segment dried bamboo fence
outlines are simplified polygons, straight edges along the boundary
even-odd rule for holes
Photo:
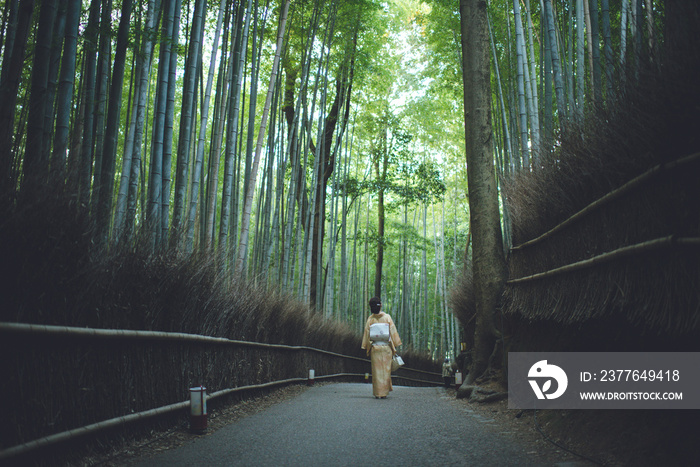
[[[336,379],[363,381],[369,369],[369,359],[306,346],[271,344],[184,333],[130,330],[96,329],[15,323],[0,323],[0,350],[4,354],[2,390],[0,461],[53,445],[165,414],[185,414],[189,404],[188,391],[191,386],[207,386],[209,400],[239,395],[243,392],[308,381],[308,369],[314,369],[317,380]],[[410,368],[410,356],[406,355],[407,365],[396,373],[397,383],[408,385],[442,385],[440,373]]]
[[[583,219],[586,215],[607,204],[638,187],[655,177],[667,171],[683,168],[692,163],[700,159],[700,153],[695,153],[672,162],[663,164],[659,164],[655,166],[602,197],[588,205],[576,213],[541,235],[535,238],[512,247],[510,251],[517,251],[540,242],[548,238],[579,220]]]
[[[538,236],[521,242],[512,248],[509,260],[509,278],[504,294],[504,310],[507,315],[523,318],[528,321],[548,321],[569,325],[603,319],[613,319],[631,326],[669,336],[691,335],[700,332],[700,249],[700,153],[694,153],[676,160],[656,165],[595,200]],[[531,211],[513,222],[526,223],[537,219],[545,208],[539,207],[540,211]]]

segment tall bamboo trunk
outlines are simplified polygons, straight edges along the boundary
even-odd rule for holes
[[[553,79],[551,53],[551,48],[547,26],[543,20],[542,22],[543,52],[543,78],[544,97],[543,114],[544,124],[543,128],[546,141],[552,141],[554,137],[553,130]]]
[[[34,5],[34,0],[20,2],[11,42],[6,42],[3,55],[2,70],[0,78],[0,197],[5,202],[5,195],[14,190],[16,182],[14,178],[12,169],[15,155],[12,153],[15,113],[21,74],[23,68],[24,58]]]
[[[160,236],[164,245],[167,242],[170,223],[170,208],[172,173],[172,159],[175,107],[175,93],[177,85],[177,65],[179,34],[180,29],[181,9],[182,4],[181,0],[176,0],[172,29],[170,58],[166,108],[163,150],[163,167],[161,228]]]
[[[45,107],[42,142],[42,148],[41,152],[43,160],[42,165],[46,166],[46,177],[51,169],[52,144],[56,119],[56,99],[62,51],[62,45],[64,40],[66,20],[67,0],[59,0],[55,17],[54,22],[49,59],[49,71],[47,83],[47,88],[45,96]]]
[[[600,60],[600,32],[598,8],[598,2],[593,0],[587,0],[589,5],[589,10],[591,29],[592,59],[592,79],[594,91],[594,101],[597,105],[601,105],[603,102],[602,83],[602,70]]]
[[[229,94],[229,108],[227,122],[226,141],[227,141],[225,157],[223,188],[221,207],[219,242],[219,248],[223,251],[227,243],[231,224],[231,216],[238,213],[232,211],[232,198],[234,194],[234,171],[238,153],[236,146],[238,139],[242,82],[245,56],[243,52],[247,49],[248,33],[250,22],[250,11],[252,0],[248,0],[246,8],[246,3],[241,2],[236,22],[237,31],[233,38],[231,49],[232,55],[233,75],[231,84],[232,88]]]
[[[94,149],[94,133],[96,84],[97,72],[97,42],[101,8],[101,0],[91,0],[88,22],[85,32],[85,43],[84,52],[85,74],[83,80],[83,126],[78,173],[78,185],[80,205],[87,207],[90,202],[90,190]]]
[[[214,251],[214,247],[216,215],[218,197],[219,171],[223,141],[224,117],[229,89],[231,58],[224,51],[228,42],[230,28],[224,28],[224,35],[222,41],[222,52],[217,80],[209,150],[207,184],[205,192],[206,196],[202,206],[202,243],[203,249]],[[230,24],[231,11],[227,6],[224,24]]]
[[[54,25],[57,13],[58,2],[54,0],[49,0],[41,3],[32,71],[27,128],[27,140],[23,168],[23,181],[21,187],[22,198],[28,200],[32,199],[45,181],[48,173],[48,154],[44,152],[44,139],[45,117],[47,104],[48,82],[50,70],[50,59]]]
[[[620,54],[619,61],[622,86],[624,88],[626,77],[626,67],[627,45],[627,30],[629,6],[629,0],[622,0],[620,16]]]
[[[494,174],[492,148],[490,66],[488,47],[487,5],[485,0],[460,0],[463,60],[465,126],[465,137],[468,172],[468,182],[471,230],[474,236],[473,252],[474,284],[476,299],[476,313],[474,343],[474,358],[467,381],[472,382],[488,368],[489,358],[494,348],[496,334],[494,320],[506,274],[504,259],[496,183]]]
[[[128,38],[132,5],[132,0],[124,0],[122,4],[121,18],[117,35],[117,42],[109,97],[101,171],[99,179],[97,213],[97,239],[106,244],[109,236],[113,201],[114,182],[117,142],[122,99],[122,86],[124,77],[126,61],[126,51],[128,44]]]
[[[212,48],[211,58],[207,80],[206,90],[204,91],[198,141],[196,150],[188,211],[185,248],[187,252],[192,252],[194,245],[194,236],[198,201],[199,199],[200,186],[203,162],[209,109],[217,56],[219,45],[219,41],[225,8],[226,0],[221,0],[218,11],[217,22]]]
[[[504,99],[504,96],[500,72],[500,68],[491,25],[489,20],[489,30],[490,44],[494,62],[494,68],[496,75],[496,82],[498,86],[498,95],[500,107],[502,115],[503,135],[503,149],[505,154],[505,158],[510,161],[511,165],[514,158],[511,138],[510,133],[510,128],[508,120],[506,103]]]
[[[177,150],[175,193],[171,238],[173,246],[182,233],[185,214],[186,197],[190,162],[191,145],[191,137],[193,130],[194,115],[196,112],[195,105],[197,82],[197,77],[196,73],[202,46],[204,20],[206,8],[206,0],[196,0],[195,2],[183,82],[182,99],[180,114],[179,136]]]
[[[525,53],[524,34],[519,3],[519,0],[513,0],[514,9],[516,38],[517,79],[518,99],[519,119],[521,152],[521,159],[526,170],[530,168],[529,153],[528,120],[527,121],[528,109],[526,102],[526,93],[529,97],[531,108],[531,93],[529,89],[529,82],[527,83],[528,91],[526,92],[526,84],[525,73],[527,69],[525,62]]]
[[[237,259],[235,269],[237,275],[244,273],[243,266],[247,256],[250,221],[256,179],[262,153],[265,131],[269,114],[272,98],[277,80],[277,76],[282,49],[286,23],[290,4],[290,0],[286,0],[280,16],[279,30],[278,31],[276,49],[268,91],[259,129],[255,155],[251,172],[250,182],[246,193],[241,225],[241,237],[239,242]]]
[[[53,169],[59,179],[64,178],[68,141],[75,75],[77,52],[77,37],[81,2],[77,0],[69,0],[66,15],[65,41],[58,92],[57,107],[56,130],[54,142]]]
[[[381,297],[384,254],[385,228],[385,204],[383,182],[386,180],[388,168],[388,126],[382,130],[380,144],[379,155],[375,162],[375,174],[376,180],[381,186],[378,191],[377,196],[377,249],[375,265],[374,286],[374,297]]]
[[[552,5],[552,0],[543,0],[550,48],[556,98],[556,102],[559,122],[561,127],[565,125],[568,114],[564,87],[563,74],[558,45],[555,26],[555,20]]]
[[[532,151],[533,160],[537,156],[537,152],[540,147],[541,133],[539,113],[539,103],[537,79],[537,63],[535,58],[535,54],[534,43],[535,45],[530,0],[526,0],[526,6],[528,30],[528,44],[530,72],[530,85],[532,96],[532,103],[530,109],[530,115],[531,123],[530,127],[533,153]]]
[[[585,101],[584,103],[585,63],[585,34],[584,25],[583,0],[576,0],[576,50],[576,77],[577,81],[576,88],[576,116],[579,121],[583,121]]]
[[[614,97],[614,69],[610,19],[609,0],[601,0],[601,12],[603,20],[603,37],[604,45],[605,65],[606,87],[607,93],[606,98],[606,102],[610,103]]]
[[[174,26],[175,0],[163,0],[161,41],[156,92],[156,99],[149,176],[149,198],[146,218],[152,249],[157,249],[161,244],[162,239],[163,173],[164,150],[166,133],[165,128],[168,89],[170,76],[170,45]]]
[[[143,36],[143,42],[136,67],[136,97],[133,111],[134,115],[127,136],[127,142],[122,160],[122,170],[115,212],[114,229],[114,238],[119,241],[124,234],[131,234],[130,228],[133,224],[133,219],[126,220],[127,210],[130,217],[134,215],[135,209],[137,189],[130,190],[131,186],[137,187],[140,174],[141,150],[145,118],[145,109],[148,96],[148,88],[151,66],[154,36],[155,37],[156,4],[155,0],[150,0],[147,8],[145,30]],[[128,210],[129,204],[133,209]],[[129,229],[125,228],[128,223]]]

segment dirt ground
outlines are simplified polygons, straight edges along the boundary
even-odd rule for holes
[[[696,414],[692,411],[669,413],[671,411],[613,411],[591,410],[567,411],[563,410],[537,411],[508,409],[506,400],[487,403],[471,403],[464,399],[459,399],[470,409],[486,417],[494,418],[503,429],[513,433],[524,443],[539,445],[543,442],[553,443],[559,448],[572,453],[582,460],[588,460],[592,465],[621,466],[672,466],[699,465],[700,456],[694,440],[697,429],[692,428]],[[274,390],[267,394],[210,411],[207,433],[202,435],[191,433],[188,428],[188,421],[183,419],[178,425],[166,430],[154,431],[143,439],[126,442],[107,453],[86,456],[79,462],[70,464],[82,466],[124,466],[137,459],[179,446],[199,437],[212,433],[223,426],[297,396],[309,388],[302,385],[294,385]],[[456,395],[455,388],[450,388],[447,394]]]

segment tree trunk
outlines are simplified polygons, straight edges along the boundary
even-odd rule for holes
[[[230,27],[224,27],[224,35],[222,39],[222,51],[217,80],[209,150],[207,184],[205,191],[206,195],[200,216],[202,220],[202,243],[203,249],[215,251],[215,234],[216,210],[218,198],[219,176],[219,170],[221,158],[221,151],[223,143],[224,117],[232,71],[231,67],[232,61],[230,55],[225,52],[229,39]],[[231,18],[231,10],[227,7],[224,24],[230,24]]]
[[[627,29],[629,5],[629,0],[622,0],[620,18],[620,68],[622,79],[623,85],[625,78],[626,70],[627,38]]]
[[[15,181],[12,172],[13,158],[12,154],[15,113],[21,74],[23,68],[24,58],[32,17],[34,2],[30,0],[20,2],[11,47],[8,40],[3,50],[2,73],[0,80],[0,149],[0,196],[4,197],[6,193],[14,190]]]
[[[543,76],[542,76],[544,92],[543,119],[543,127],[544,137],[546,141],[550,142],[554,140],[553,127],[553,111],[552,107],[553,99],[553,76],[552,71],[551,48],[549,37],[547,33],[547,26],[543,20],[541,29],[543,40]]]
[[[226,0],[221,0],[219,7],[209,69],[206,88],[204,92],[202,107],[202,114],[200,123],[199,134],[196,152],[187,219],[186,240],[186,252],[192,252],[194,245],[194,239],[195,225],[201,178],[204,154],[206,133],[211,95],[216,64],[216,59],[223,20],[223,15],[225,10]]]
[[[27,139],[23,170],[23,181],[21,188],[23,198],[31,198],[44,183],[48,167],[48,154],[44,154],[44,130],[47,99],[51,48],[55,20],[57,13],[57,0],[49,0],[41,3],[32,71],[27,128]]]
[[[252,167],[250,181],[245,198],[241,226],[241,237],[239,242],[237,259],[235,269],[237,276],[244,273],[243,268],[247,255],[249,230],[253,199],[258,169],[262,153],[265,131],[269,114],[272,98],[274,92],[282,49],[286,23],[290,4],[290,0],[286,0],[282,11],[280,15],[280,20],[276,48],[270,81],[259,129],[256,147],[255,156]]]
[[[552,0],[544,0],[544,9],[546,17],[546,25],[550,48],[552,65],[554,77],[554,83],[558,116],[560,127],[563,127],[567,118],[567,107],[563,81],[563,75],[556,34],[554,13],[552,6]]]
[[[502,84],[500,72],[500,68],[491,25],[489,20],[489,30],[490,44],[494,62],[494,68],[496,75],[496,82],[498,85],[498,92],[500,107],[502,114],[503,123],[504,148],[505,156],[511,162],[514,156],[512,148],[509,123],[508,122],[507,109],[503,94]]]
[[[259,77],[259,64],[258,59],[260,47],[262,39],[258,40],[258,20],[257,16],[258,8],[258,0],[255,0],[251,14],[254,20],[250,38],[251,46],[250,80],[248,108],[248,128],[246,133],[245,156],[245,160],[243,182],[243,190],[244,196],[248,191],[249,183],[251,178],[251,174],[253,159],[255,136],[256,111],[257,105]]]
[[[379,147],[376,149],[377,153],[374,163],[375,173],[375,181],[379,186],[377,194],[377,251],[375,264],[374,287],[374,297],[381,297],[383,266],[384,255],[385,217],[385,182],[387,178],[387,174],[389,162],[389,146],[388,139],[389,125],[387,120],[380,136]]]
[[[138,186],[138,180],[140,176],[141,146],[144,127],[146,102],[148,97],[148,86],[152,60],[153,43],[156,36],[155,29],[156,14],[155,9],[155,0],[149,0],[148,5],[143,41],[135,71],[136,75],[136,88],[132,122],[127,137],[127,143],[122,160],[122,169],[115,213],[114,228],[114,237],[118,242],[124,234],[131,234],[130,229],[125,230],[127,207],[131,191],[131,198],[130,203],[135,206],[137,190],[129,190],[132,185]],[[133,225],[133,219],[128,219],[129,225]]]
[[[69,0],[66,20],[65,41],[58,92],[56,128],[53,161],[54,169],[58,176],[63,178],[65,168],[68,139],[75,76],[77,49],[77,37],[80,14],[80,2],[76,0]]]
[[[149,233],[151,246],[154,250],[159,247],[161,242],[162,212],[163,176],[164,145],[167,98],[170,75],[170,46],[174,22],[175,0],[163,0],[162,5],[162,20],[160,50],[155,102],[156,102],[153,127],[153,133],[149,175],[149,204],[146,212],[147,228]]]
[[[598,1],[588,0],[589,4],[589,13],[591,26],[592,62],[592,79],[594,91],[594,101],[597,105],[601,105],[603,102],[602,87],[602,71],[600,61],[600,39],[598,5]]]
[[[242,80],[244,67],[245,52],[247,48],[248,34],[250,22],[250,11],[252,0],[248,0],[247,6],[242,2],[239,8],[239,12],[236,18],[236,26],[237,30],[232,43],[232,58],[233,74],[229,96],[229,105],[226,135],[226,150],[222,199],[221,204],[221,210],[219,240],[219,248],[223,251],[227,243],[230,226],[230,217],[238,214],[231,210],[234,181],[234,172],[236,157],[236,144],[238,140],[238,124],[240,116]]]
[[[473,234],[473,266],[476,309],[473,361],[467,381],[472,382],[488,369],[489,358],[493,351],[496,335],[494,318],[499,305],[506,272],[504,260],[497,190],[494,172],[492,148],[490,66],[488,51],[487,0],[460,0],[460,11],[462,38],[465,126],[465,139],[468,173],[468,184],[471,230]]]
[[[90,200],[90,184],[94,151],[93,143],[94,139],[95,102],[97,63],[97,41],[99,28],[101,4],[101,0],[91,0],[88,22],[85,32],[85,42],[84,51],[85,73],[83,80],[83,133],[80,152],[80,161],[78,171],[78,181],[79,201],[81,206],[88,207]]]
[[[180,28],[181,10],[182,4],[181,0],[176,0],[171,39],[172,43],[170,54],[169,78],[168,83],[164,134],[163,157],[163,176],[161,205],[162,209],[161,218],[161,237],[163,245],[167,244],[170,221],[170,208],[172,173],[172,159],[175,107],[175,93],[177,85],[177,71],[178,41]]]
[[[111,17],[113,4],[113,0],[102,0],[99,40],[99,49],[97,67],[96,86],[94,134],[94,157],[93,180],[91,207],[94,216],[97,217],[100,191],[100,180],[103,158],[105,134],[105,122],[108,96],[109,78],[111,59],[111,42],[110,37],[113,35]]]
[[[202,46],[203,27],[206,8],[206,0],[196,0],[195,2],[183,82],[182,101],[180,116],[179,136],[177,150],[175,201],[172,226],[173,230],[171,238],[175,241],[181,234],[182,222],[185,217],[185,211],[188,175],[190,162],[191,144],[191,137],[195,111],[194,104],[196,96],[196,73]]]
[[[528,131],[528,122],[527,118],[528,112],[526,104],[526,85],[525,72],[527,69],[525,62],[525,55],[524,34],[519,3],[520,0],[513,0],[515,21],[516,39],[517,82],[518,96],[519,126],[520,130],[521,158],[525,170],[529,170],[530,165],[529,156]],[[528,88],[530,83],[527,83]]]
[[[45,96],[45,104],[41,154],[42,154],[42,164],[45,168],[45,174],[48,178],[49,171],[51,167],[50,159],[52,154],[52,143],[54,131],[56,94],[58,85],[63,40],[65,35],[67,0],[61,0],[58,2],[56,15],[54,19],[49,59],[49,71],[47,83],[47,88]]]
[[[378,194],[377,198],[378,208],[377,215],[378,219],[377,234],[377,255],[375,263],[374,290],[374,297],[381,297],[381,290],[382,274],[384,254],[385,217],[384,196],[384,192],[382,188]]]
[[[123,0],[121,18],[117,38],[116,52],[114,62],[113,73],[109,97],[103,154],[103,158],[100,176],[97,210],[97,237],[99,241],[106,243],[110,232],[111,214],[113,202],[114,180],[117,142],[122,98],[122,86],[124,77],[132,4],[132,0]]]
[[[585,39],[583,4],[583,0],[576,0],[576,40],[576,65],[577,63],[576,74],[577,81],[576,88],[576,108],[575,112],[578,120],[583,121],[585,103],[584,98],[585,52]]]
[[[601,0],[601,11],[603,23],[603,36],[604,46],[605,64],[606,86],[607,91],[606,102],[611,102],[614,96],[614,69],[610,19],[609,0]]]
[[[540,148],[540,135],[541,131],[539,113],[539,102],[537,84],[537,63],[535,58],[533,25],[530,4],[530,0],[526,0],[528,31],[529,64],[531,68],[530,75],[530,85],[532,96],[532,105],[530,109],[531,113],[531,123],[530,127],[532,142],[533,154],[533,158],[536,157],[538,149]]]
[[[319,259],[323,257],[323,240],[325,236],[325,228],[326,214],[325,210],[328,182],[333,173],[335,166],[336,151],[334,147],[334,137],[337,124],[339,120],[339,113],[342,106],[349,103],[349,95],[351,91],[351,83],[349,83],[344,71],[341,71],[336,83],[336,94],[329,113],[324,122],[323,138],[320,149],[322,162],[317,180],[315,203],[315,213],[316,219],[314,223],[313,242],[311,261],[311,280],[310,297],[312,305],[317,302],[317,290],[319,274]]]

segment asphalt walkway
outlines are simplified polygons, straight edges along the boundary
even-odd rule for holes
[[[528,445],[523,445],[511,434],[499,431],[494,421],[471,411],[466,404],[453,398],[442,388],[413,388],[397,386],[387,399],[374,399],[370,384],[339,383],[312,387],[297,397],[245,418],[181,447],[141,461],[134,465],[145,466],[434,466],[459,465],[490,466],[579,465],[563,461],[552,461],[552,452],[545,457]]]

